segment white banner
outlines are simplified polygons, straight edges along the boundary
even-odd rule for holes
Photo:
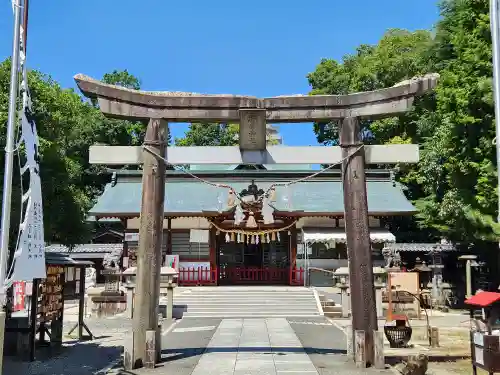
[[[25,105],[21,117],[21,142],[24,146],[26,159],[26,163],[21,170],[21,175],[29,174],[29,185],[22,197],[25,209],[20,229],[18,245],[14,258],[13,271],[8,282],[23,281],[31,281],[36,278],[46,278],[46,273],[42,198],[41,183],[39,172],[38,137],[35,124],[31,112],[30,97],[26,93],[23,101]]]
[[[22,199],[24,210],[19,230],[18,241],[11,268],[6,281],[6,286],[10,286],[12,282],[23,281],[31,282],[38,278],[42,279],[46,277],[45,250],[42,197],[39,160],[39,143],[37,131],[32,112],[32,107],[27,78],[26,58],[23,47],[22,39],[19,46],[20,52],[20,70],[22,74],[21,86],[23,103],[21,114],[21,136],[17,146],[18,150],[23,146],[26,160],[25,165],[21,167],[20,175],[22,179],[29,175],[29,186],[23,186]]]

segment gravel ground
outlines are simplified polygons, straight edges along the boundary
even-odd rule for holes
[[[455,362],[429,363],[428,375],[468,375],[472,374],[472,366],[470,360],[461,360]],[[487,375],[486,371],[480,369],[476,370],[478,375]]]

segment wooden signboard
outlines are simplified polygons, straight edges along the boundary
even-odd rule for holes
[[[47,266],[47,277],[40,285],[40,291],[41,297],[38,311],[40,315],[38,321],[43,323],[51,321],[55,319],[61,319],[63,312],[63,295],[64,273],[64,268],[60,266]]]

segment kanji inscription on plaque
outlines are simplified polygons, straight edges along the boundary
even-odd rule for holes
[[[241,150],[266,150],[266,111],[262,109],[240,109],[240,119],[239,142]]]

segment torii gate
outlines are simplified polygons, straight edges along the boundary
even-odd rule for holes
[[[394,87],[346,95],[288,96],[265,98],[229,95],[207,95],[177,92],[149,92],[133,90],[100,82],[80,74],[75,76],[76,83],[85,96],[97,99],[101,110],[106,116],[148,122],[144,144],[150,152],[146,152],[142,146],[91,146],[89,155],[90,163],[112,165],[143,164],[142,195],[137,266],[137,278],[132,342],[125,354],[126,367],[130,369],[155,363],[161,349],[155,344],[154,333],[158,328],[158,312],[165,181],[165,164],[158,155],[174,165],[197,164],[329,164],[342,162],[342,170],[346,233],[351,287],[352,329],[365,332],[367,364],[373,364],[373,331],[378,329],[369,230],[365,170],[365,164],[417,163],[419,159],[418,144],[363,146],[360,133],[359,118],[374,118],[389,117],[406,112],[411,108],[414,97],[433,90],[437,83],[438,75],[432,74],[402,82]],[[266,123],[307,122],[341,120],[340,147],[312,146],[304,147],[266,146]],[[240,123],[239,147],[166,147],[166,134],[169,122],[195,122]]]

